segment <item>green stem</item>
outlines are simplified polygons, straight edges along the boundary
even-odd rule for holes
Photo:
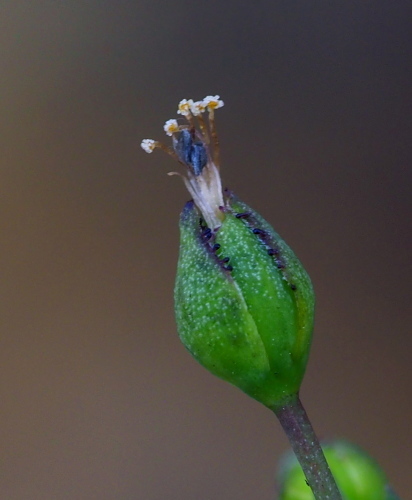
[[[281,405],[275,407],[273,410],[280,422],[288,438],[306,477],[307,483],[311,488],[316,500],[342,500],[342,498],[325,458],[317,437],[306,413],[297,395],[290,398]]]

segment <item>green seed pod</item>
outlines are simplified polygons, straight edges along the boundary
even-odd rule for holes
[[[358,447],[345,441],[338,440],[324,445],[323,449],[332,473],[345,500],[363,500],[367,499],[380,500],[387,500],[397,497],[389,490],[384,472],[373,459]],[[279,500],[314,500],[313,494],[307,484],[303,473],[295,457],[290,453],[284,460],[281,466],[280,476],[281,490]]]
[[[314,295],[309,277],[292,251],[262,217],[232,195],[228,195],[224,201],[224,219],[219,227],[213,231],[204,224],[200,213],[194,203],[188,203],[182,213],[180,223],[181,241],[175,292],[175,307],[179,335],[184,345],[199,362],[215,375],[235,385],[254,398],[272,409],[290,396],[298,392],[304,374],[310,347],[313,323]]]
[[[214,111],[224,105],[218,96],[209,96],[202,101],[182,100],[177,111],[188,119],[188,126],[178,126],[177,120],[168,120],[163,129],[173,138],[173,150],[156,141],[145,139],[142,143],[143,150],[150,152],[157,147],[167,151],[186,169],[185,175],[180,174],[193,198],[185,207],[180,219],[180,251],[175,289],[175,309],[179,336],[190,353],[205,367],[215,375],[237,386],[252,397],[273,409],[298,392],[307,364],[313,327],[314,295],[309,277],[292,251],[273,229],[259,214],[228,192],[222,192],[219,168],[219,145],[215,128]],[[207,126],[202,114],[206,109],[209,113]],[[196,116],[199,123],[199,131],[194,127]]]

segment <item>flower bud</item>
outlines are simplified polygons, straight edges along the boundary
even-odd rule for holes
[[[233,195],[225,193],[224,206],[224,218],[220,226],[213,230],[205,225],[197,207],[192,203],[187,204],[180,218],[181,241],[175,292],[175,304],[178,329],[182,342],[195,358],[212,373],[235,385],[254,398],[271,408],[298,392],[304,374],[309,352],[313,323],[314,295],[309,277],[292,251],[267,222],[256,212]]]
[[[175,289],[175,309],[179,335],[184,345],[201,364],[217,376],[235,385],[254,398],[272,409],[298,393],[308,359],[313,326],[314,296],[310,279],[293,252],[266,221],[260,215],[229,192],[222,192],[219,161],[219,143],[216,132],[214,114],[224,104],[218,96],[207,96],[203,101],[181,100],[177,111],[187,119],[188,125],[178,126],[177,121],[172,119],[166,122],[164,128],[167,135],[172,136],[173,149],[157,141],[146,139],[142,142],[143,149],[150,154],[155,148],[163,149],[176,159],[185,169],[185,174],[171,172],[182,177],[193,199],[185,206],[180,219],[180,251]],[[202,115],[208,110],[207,123]]]
[[[367,499],[380,500],[387,500],[396,498],[387,486],[387,481],[384,473],[377,463],[359,447],[345,441],[339,440],[324,444],[323,450],[335,480],[345,500],[363,500]],[[280,500],[314,500],[313,494],[307,484],[303,473],[296,459],[292,454],[288,454],[281,466],[279,477],[281,485]]]

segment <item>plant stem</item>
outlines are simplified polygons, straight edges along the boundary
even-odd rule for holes
[[[288,438],[306,477],[307,483],[311,488],[316,500],[342,500],[342,498],[325,458],[318,439],[300,400],[298,394],[291,397],[281,405],[272,408],[279,420]]]

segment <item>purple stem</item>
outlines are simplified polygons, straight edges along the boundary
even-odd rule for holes
[[[311,488],[316,500],[343,500],[328,465],[317,437],[306,413],[298,396],[296,395],[287,400],[284,404],[280,405],[273,409],[281,424],[287,436],[306,477],[307,483]]]

